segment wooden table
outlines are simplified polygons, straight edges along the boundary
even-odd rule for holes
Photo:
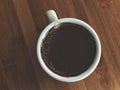
[[[120,0],[0,0],[0,90],[120,90]],[[80,19],[90,24],[95,30],[98,34],[100,38],[102,46],[102,56],[99,65],[92,75],[91,75],[87,78],[81,81],[74,83],[65,83],[57,81],[48,76],[41,68],[38,62],[36,54],[36,45],[38,37],[45,26],[49,24],[48,23],[47,19],[46,21],[45,12],[50,9],[54,9],[57,13],[59,17],[59,18],[66,17],[71,17]]]

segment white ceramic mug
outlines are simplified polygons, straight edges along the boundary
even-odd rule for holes
[[[98,37],[98,36],[93,28],[89,25],[83,21],[78,19],[72,18],[66,18],[58,19],[56,14],[54,10],[48,10],[50,11],[46,11],[48,12],[46,13],[50,23],[49,25],[45,27],[45,28],[42,32],[38,39],[37,48],[37,56],[40,64],[44,71],[49,75],[55,79],[60,81],[67,82],[74,82],[79,81],[87,77],[94,71],[98,64],[100,60],[101,54],[101,46],[100,41]],[[87,70],[80,74],[76,76],[66,77],[59,75],[58,74],[53,72],[53,71],[49,69],[42,58],[41,51],[41,47],[43,39],[45,38],[50,29],[56,25],[56,24],[63,23],[68,23],[66,22],[77,24],[84,27],[85,28],[89,31],[94,38],[94,39],[96,43],[96,54],[92,64],[91,65]]]

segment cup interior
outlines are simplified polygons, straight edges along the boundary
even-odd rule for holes
[[[77,19],[71,18],[63,18],[61,19],[60,19],[51,23],[47,26],[46,27],[42,32],[38,39],[37,48],[37,56],[40,64],[44,71],[49,75],[55,79],[60,81],[67,82],[75,82],[83,79],[87,77],[94,71],[98,64],[101,56],[101,46],[100,41],[97,34],[96,33],[92,27],[83,21]],[[96,54],[92,64],[91,65],[88,69],[79,75],[75,76],[67,77],[65,77],[53,72],[53,71],[49,69],[42,58],[41,51],[40,53],[41,49],[42,43],[43,40],[46,36],[50,29],[56,25],[56,24],[60,24],[58,23],[70,23],[77,24],[84,27],[85,28],[90,32],[94,39],[96,44]]]

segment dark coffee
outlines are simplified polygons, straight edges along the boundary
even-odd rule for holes
[[[82,73],[89,68],[93,61],[95,56],[96,50],[96,46],[95,41],[92,35],[83,27],[79,25],[70,23],[65,23],[58,25],[52,28],[48,33],[46,37],[43,41],[41,49],[42,57],[46,65],[54,72],[60,75],[65,76],[74,76]]]

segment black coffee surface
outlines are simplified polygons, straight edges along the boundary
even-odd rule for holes
[[[41,49],[42,57],[47,66],[54,72],[60,75],[65,76],[72,76],[77,75],[82,73],[89,68],[93,61],[95,56],[96,51],[96,47],[94,39],[90,33],[83,27],[79,25],[70,23],[65,23],[58,26],[54,27],[49,31],[47,36],[46,37],[43,41],[43,43]]]

